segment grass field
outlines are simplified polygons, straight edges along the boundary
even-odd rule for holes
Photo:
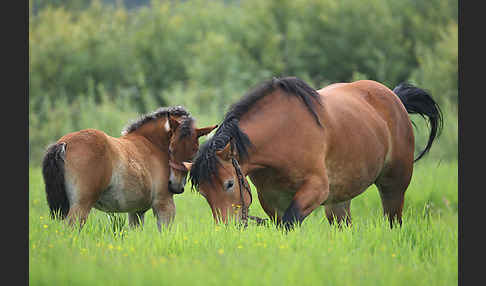
[[[328,224],[323,207],[315,211],[304,221],[302,226],[287,234],[278,230],[273,226],[257,226],[251,223],[247,229],[214,224],[210,210],[204,198],[186,186],[186,192],[175,197],[177,215],[172,228],[158,232],[152,211],[146,213],[144,230],[130,230],[127,222],[116,234],[107,214],[93,209],[82,232],[72,230],[61,223],[49,219],[41,171],[38,167],[29,169],[29,285],[38,285],[271,285],[458,285],[458,187],[457,162],[439,164],[426,157],[416,164],[412,181],[406,193],[403,227],[390,230],[388,224],[382,217],[381,203],[376,188],[372,187],[352,201],[353,226],[340,230]],[[266,217],[256,198],[250,208],[250,214]]]

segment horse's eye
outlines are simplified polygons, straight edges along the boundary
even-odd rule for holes
[[[227,191],[232,191],[234,186],[234,180],[229,180],[224,183],[225,189]]]

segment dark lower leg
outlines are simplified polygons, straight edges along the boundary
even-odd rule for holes
[[[131,228],[135,228],[139,226],[143,226],[144,222],[144,217],[145,211],[141,212],[137,212],[133,213],[128,213],[129,225]]]
[[[306,216],[305,217],[301,210],[297,205],[297,204],[293,199],[290,205],[287,209],[282,218],[281,223],[285,228],[287,230],[293,229],[294,225],[296,224],[300,225]]]
[[[404,198],[403,194],[398,194],[394,196],[393,196],[382,194],[382,201],[384,216],[388,219],[390,224],[390,228],[393,228],[393,224],[397,221],[399,225],[401,228],[402,222],[402,212],[404,200]]]
[[[281,223],[287,231],[293,228],[295,224],[301,224],[304,219],[315,209],[319,206],[327,199],[328,193],[328,186],[326,180],[324,184],[322,181],[316,180],[318,181],[313,183],[309,182],[301,187],[294,196],[293,200],[292,200],[290,205],[285,212],[282,218]]]
[[[345,221],[347,226],[351,225],[350,200],[344,202],[326,205],[325,208],[326,216],[331,226],[334,222],[334,220],[336,220],[338,224],[339,227],[341,227],[343,221]]]

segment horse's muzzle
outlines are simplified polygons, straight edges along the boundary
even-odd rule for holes
[[[169,180],[168,189],[171,193],[176,194],[180,194],[184,192],[184,186],[185,185],[181,184],[174,183]]]

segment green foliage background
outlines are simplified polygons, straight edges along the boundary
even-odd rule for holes
[[[377,0],[296,0],[290,1],[226,0],[151,1],[147,4],[125,6],[122,1],[82,1],[29,0],[29,157],[31,165],[39,165],[46,146],[68,132],[89,128],[99,129],[118,137],[123,126],[141,113],[149,112],[160,106],[183,105],[196,117],[201,126],[220,122],[228,107],[254,85],[273,76],[295,75],[307,81],[312,87],[319,88],[330,83],[372,78],[392,88],[402,81],[409,81],[431,92],[441,105],[445,118],[445,130],[430,155],[440,160],[457,160],[458,50],[458,3],[452,0],[409,1]],[[426,126],[413,118],[417,123],[417,150],[424,147],[427,134]]]

